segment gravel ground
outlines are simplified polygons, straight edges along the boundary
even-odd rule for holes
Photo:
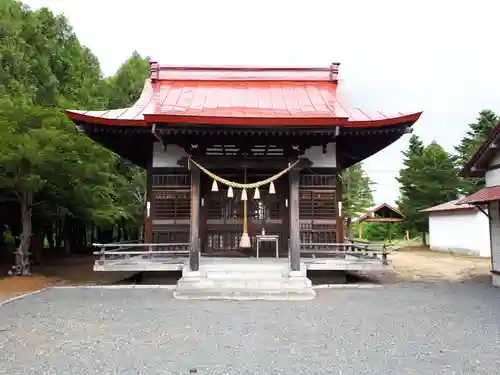
[[[498,375],[500,371],[500,291],[484,283],[397,283],[378,289],[320,289],[316,300],[304,302],[279,302],[185,301],[173,300],[171,292],[164,290],[127,289],[115,290],[89,289],[53,289],[12,302],[0,308],[0,374],[189,374],[190,370],[199,374],[377,374],[386,375],[487,374]]]

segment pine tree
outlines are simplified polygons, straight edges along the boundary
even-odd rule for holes
[[[469,129],[466,134],[466,136],[462,138],[458,146],[454,147],[457,154],[457,162],[460,168],[462,168],[481,144],[488,138],[490,131],[500,122],[500,117],[490,110],[484,110],[480,112],[475,123],[469,124]],[[462,177],[460,190],[465,195],[469,195],[485,186],[484,178],[478,178]]]
[[[372,181],[363,169],[362,164],[360,163],[348,168],[342,172],[343,194],[343,214],[348,224],[348,235],[350,238],[351,226],[350,225],[352,218],[359,216],[359,214],[367,210],[373,203],[372,187],[373,182]]]
[[[400,184],[400,199],[398,203],[399,208],[406,217],[405,225],[406,229],[422,233],[423,244],[426,245],[426,239],[425,235],[428,230],[428,216],[420,210],[452,200],[458,197],[460,183],[456,163],[456,158],[447,152],[435,141],[425,147],[415,134],[411,139],[409,149],[403,153],[405,157],[404,165],[397,180]]]

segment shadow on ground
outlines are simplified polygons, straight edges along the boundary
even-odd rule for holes
[[[314,285],[329,284],[350,284],[371,283],[380,284],[380,281],[373,277],[355,273],[346,273],[343,271],[309,271],[308,276]],[[156,272],[140,272],[115,283],[115,285],[131,285],[135,284],[150,285],[176,285],[178,280],[182,277],[182,272],[170,272],[166,273]]]

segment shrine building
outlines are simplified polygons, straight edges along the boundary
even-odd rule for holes
[[[376,111],[371,112],[346,104],[337,92],[339,63],[323,68],[207,67],[185,67],[163,66],[151,61],[150,72],[139,99],[131,107],[101,111],[67,110],[66,115],[77,125],[77,129],[110,150],[147,170],[147,202],[145,210],[145,238],[140,251],[130,251],[123,267],[112,268],[120,263],[100,260],[96,262],[96,270],[158,270],[173,269],[183,264],[192,271],[198,271],[203,260],[211,257],[236,258],[278,258],[289,264],[292,271],[299,271],[301,262],[311,257],[309,249],[323,245],[338,255],[344,248],[344,221],[342,215],[342,186],[340,172],[380,151],[411,131],[412,125],[419,119],[421,112],[388,114]]]

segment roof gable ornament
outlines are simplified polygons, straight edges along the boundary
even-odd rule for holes
[[[150,61],[149,63],[150,67],[150,78],[154,80],[158,80],[159,78],[160,66],[158,62],[154,61]]]
[[[330,66],[330,80],[333,82],[337,83],[338,81],[338,76],[340,63],[332,63]]]

